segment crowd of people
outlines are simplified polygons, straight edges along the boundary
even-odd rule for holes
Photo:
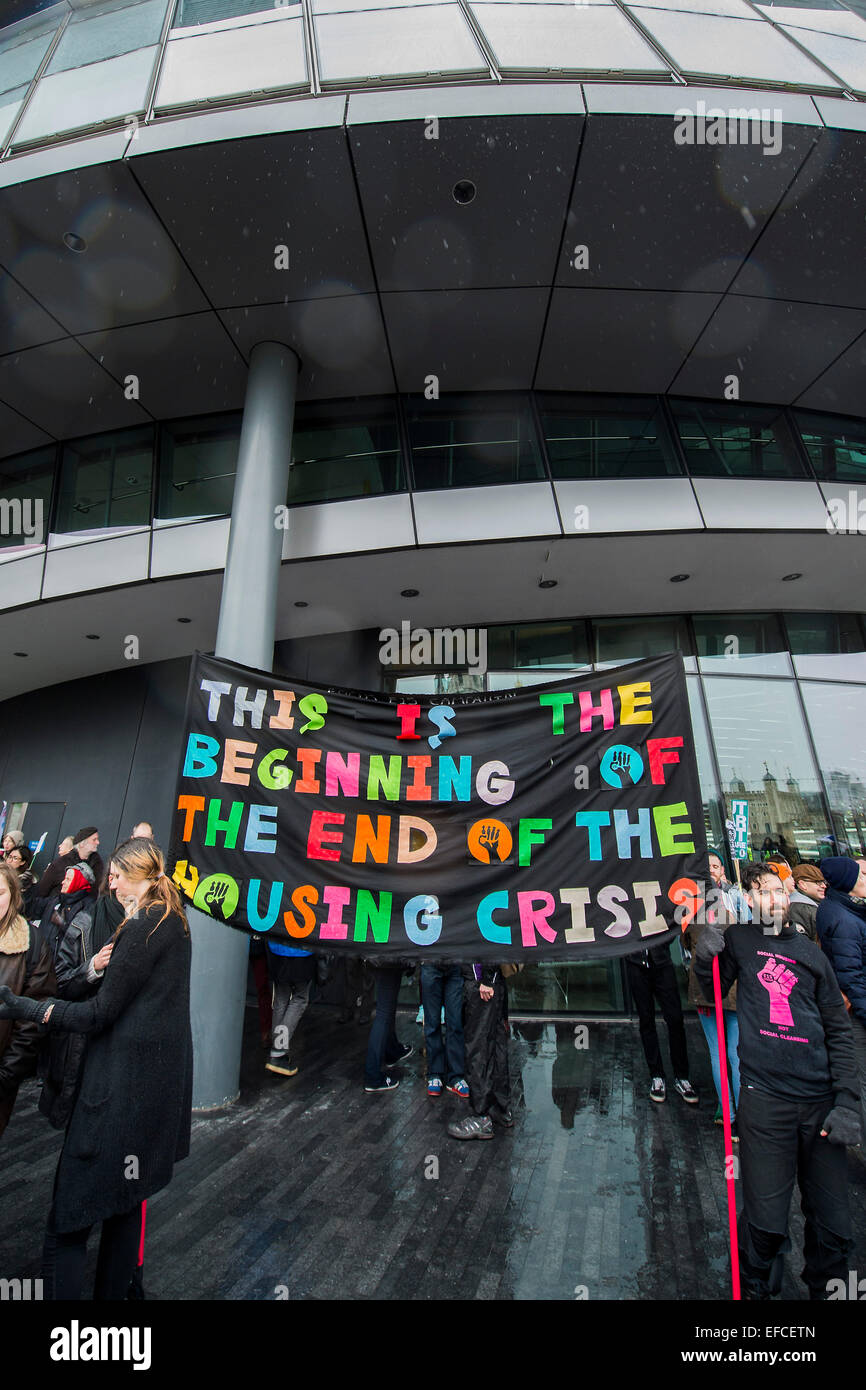
[[[42,1084],[39,1109],[52,1125],[65,1131],[44,1242],[43,1275],[48,1298],[81,1298],[89,1232],[102,1223],[94,1297],[113,1300],[137,1296],[147,1198],[169,1182],[174,1163],[188,1153],[192,1096],[192,1048],[189,1011],[190,937],[181,899],[146,821],[102,863],[97,827],[85,826],[65,842],[37,881],[21,831],[7,832],[0,848],[0,1135],[9,1122],[20,1082],[38,1071]],[[837,855],[792,867],[783,857],[747,863],[737,886],[726,875],[723,855],[712,850],[707,910],[693,914],[681,935],[689,992],[707,1042],[720,1121],[727,1097],[732,1138],[739,1144],[742,1203],[738,1239],[745,1297],[764,1300],[779,1292],[793,1182],[799,1182],[806,1225],[803,1277],[812,1298],[826,1298],[829,1281],[846,1277],[852,1246],[845,1147],[858,1144],[866,1127],[866,861]],[[419,968],[428,1096],[435,1101],[446,1091],[466,1103],[466,1114],[446,1127],[454,1140],[485,1140],[514,1124],[508,1066],[508,978],[520,965],[427,960]],[[288,1078],[297,1074],[292,1042],[323,964],[322,957],[277,941],[252,939],[251,952],[267,1070]],[[655,1014],[657,1001],[666,1025],[675,1091],[688,1106],[700,1103],[692,1085],[682,1004],[669,946],[648,947],[625,959],[654,1103],[666,1101],[666,1084]],[[363,1085],[367,1094],[389,1093],[400,1086],[400,1065],[415,1049],[396,1035],[397,997],[411,961],[344,960],[342,1021],[370,1022]],[[725,1046],[720,1047],[714,1000],[713,961],[717,956]]]

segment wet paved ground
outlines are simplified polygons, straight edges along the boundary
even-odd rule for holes
[[[165,1299],[572,1299],[638,1300],[727,1298],[730,1291],[721,1129],[711,1123],[715,1105],[705,1045],[694,1018],[687,1022],[693,1081],[703,1097],[700,1107],[687,1107],[672,1091],[664,1106],[651,1103],[636,1023],[589,1023],[588,1048],[575,1048],[575,1024],[514,1024],[510,1049],[516,1125],[488,1142],[459,1143],[446,1137],[445,1123],[466,1109],[455,1097],[427,1098],[420,1031],[410,1013],[399,1015],[398,1033],[416,1047],[396,1093],[367,1096],[361,1086],[367,1029],[336,1024],[336,1009],[322,1004],[310,1008],[296,1035],[299,1076],[282,1080],[264,1071],[254,1009],[248,1009],[241,1101],[227,1114],[194,1123],[191,1157],[178,1166],[173,1184],[150,1202],[145,1280],[148,1297]],[[27,1086],[0,1146],[0,1277],[38,1277],[42,1231],[61,1137],[37,1114],[35,1085]],[[850,1153],[851,1192],[858,1245],[853,1267],[866,1269],[866,1163]],[[786,1274],[783,1298],[804,1299],[797,1258]],[[802,1243],[802,1221],[795,1205],[791,1222],[795,1247]]]

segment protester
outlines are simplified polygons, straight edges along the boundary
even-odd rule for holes
[[[38,933],[21,914],[22,898],[16,870],[0,860],[0,984],[32,1002],[51,998],[56,988],[50,952]],[[0,1136],[6,1128],[14,1106],[20,1082],[35,1073],[40,1045],[39,1029],[35,1023],[24,1018],[11,1022],[9,1015],[0,1013]]]
[[[362,1025],[369,1023],[372,1015],[375,993],[375,979],[369,966],[363,958],[351,956],[344,959],[343,990],[343,1003],[337,1022],[344,1025],[353,1021],[356,1008],[358,1011],[357,1022]]]
[[[192,1082],[192,1049],[189,1012],[190,938],[178,891],[166,876],[163,856],[152,840],[136,839],[119,846],[111,857],[112,884],[120,899],[135,898],[138,910],[119,927],[105,981],[94,998],[84,1001],[21,998],[7,988],[0,988],[0,1018],[30,1021],[88,1037],[82,1072],[59,1161],[45,1245],[43,1276],[47,1297],[60,1300],[81,1298],[88,1234],[95,1223],[102,1222],[94,1298],[116,1301],[125,1298],[138,1258],[142,1200],[169,1184],[174,1164],[189,1152]]]
[[[866,872],[862,862],[846,857],[830,857],[823,860],[820,865],[827,884],[825,897],[817,909],[816,925],[821,947],[832,967],[839,986],[848,1004],[859,1081],[862,1122],[866,1133]]]
[[[826,889],[826,882],[821,870],[813,864],[802,862],[792,869],[793,890],[789,890],[789,920],[813,941],[817,940],[816,918],[819,904],[823,901]]]
[[[5,857],[5,862],[16,871],[22,895],[22,916],[29,917],[30,904],[35,897],[35,878],[31,867],[33,859],[32,852],[25,846],[11,848]]]
[[[860,1142],[857,1084],[851,1031],[836,981],[822,951],[788,921],[788,897],[778,876],[763,862],[746,866],[742,883],[752,909],[752,923],[731,925],[725,932],[709,923],[700,936],[695,953],[697,978],[706,998],[713,995],[713,956],[719,956],[720,987],[724,995],[738,982],[739,1055],[742,1085],[738,1110],[743,1207],[739,1224],[740,1268],[746,1299],[765,1299],[779,1292],[793,1185],[798,1180],[806,1223],[803,1277],[813,1299],[826,1299],[828,1280],[846,1274],[853,1245],[848,1201],[846,1145]]]
[[[155,838],[152,824],[148,822],[143,821],[136,824],[132,831],[131,838],[146,838],[153,839]]]
[[[722,894],[725,907],[732,915],[734,920],[745,921],[749,918],[748,906],[740,888],[726,878],[724,864],[721,854],[716,851],[710,851],[708,857],[710,875],[714,888]]]
[[[657,998],[667,1028],[669,1049],[674,1073],[674,1088],[687,1104],[699,1104],[699,1098],[688,1079],[689,1063],[682,1008],[678,986],[668,945],[663,944],[640,951],[626,957],[627,976],[638,1015],[641,1040],[651,1079],[650,1098],[660,1103],[666,1100],[666,1090],[661,1053],[655,1020],[655,1002]]]
[[[470,1113],[460,1120],[447,1125],[448,1136],[461,1140],[492,1140],[495,1124],[505,1127],[514,1125],[510,1103],[510,1084],[507,1051],[507,988],[501,968],[495,964],[479,964],[462,966],[465,1046]]]
[[[384,963],[380,965],[371,962],[375,973],[376,985],[376,1011],[369,1035],[365,1066],[365,1091],[371,1093],[395,1090],[401,1081],[393,1072],[393,1067],[407,1059],[415,1049],[409,1044],[402,1044],[396,1034],[396,1009],[402,976],[406,967],[405,963]]]
[[[57,996],[62,999],[81,1000],[93,997],[100,985],[113,950],[110,942],[97,951],[93,950],[93,922],[96,905],[92,872],[86,863],[67,870],[56,912],[60,919],[53,945],[54,966],[57,983]],[[80,1067],[88,1041],[83,1034],[54,1032],[49,1037],[41,1059],[39,1071],[43,1082],[39,1108],[55,1128],[64,1129],[71,1113]]]
[[[99,844],[99,834],[95,826],[81,828],[75,835],[73,845],[68,853],[61,854],[48,866],[36,887],[36,897],[45,900],[49,899],[57,889],[62,881],[68,867],[87,861],[93,871],[96,883],[101,882],[105,870],[103,862],[97,852]]]
[[[72,835],[64,837],[58,846],[57,853],[57,857],[62,857],[66,855],[72,850],[74,843],[74,839]]]
[[[718,1100],[714,1122],[723,1124],[721,1073],[717,1022],[713,994],[705,995],[696,975],[696,949],[706,925],[714,924],[724,931],[729,930],[735,916],[726,903],[724,913],[711,909],[705,914],[699,914],[689,923],[686,938],[692,952],[688,984],[688,999],[695,1007],[709,1050],[713,1080]],[[737,986],[735,982],[722,1001],[726,1057],[729,1070],[729,1113],[732,1129],[732,1139],[737,1140],[735,1109],[739,1102],[740,1084],[738,1053],[739,1030],[736,1009],[736,996]]]
[[[790,895],[794,890],[794,881],[791,867],[788,860],[777,854],[767,861],[768,866],[779,878],[786,892]]]
[[[296,1075],[299,1068],[290,1060],[290,1045],[298,1024],[308,1006],[316,971],[315,958],[310,952],[287,946],[267,938],[270,972],[273,985],[272,1022],[273,1037],[268,1060],[265,1065],[267,1070],[289,1077]]]
[[[463,1022],[463,974],[460,964],[436,963],[424,963],[421,967],[421,989],[427,1070],[427,1093],[434,1098],[440,1096],[443,1088],[443,1078],[447,1090],[463,1099],[469,1099],[470,1090],[464,1076],[465,1066],[465,1052]],[[442,1011],[444,1005],[445,1037],[443,1041]]]
[[[2,852],[0,852],[0,858],[7,858],[11,850],[23,848],[25,842],[23,833],[19,830],[13,830],[5,833],[2,839]]]

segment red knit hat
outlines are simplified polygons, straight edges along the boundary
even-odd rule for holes
[[[72,871],[72,877],[66,891],[67,895],[83,890],[89,893],[92,891],[93,883],[92,874],[90,878],[86,877],[79,867],[75,867]]]

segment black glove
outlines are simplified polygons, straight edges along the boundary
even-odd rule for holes
[[[711,924],[705,927],[698,940],[695,950],[695,956],[699,960],[711,963],[713,957],[718,956],[724,950],[725,940],[723,930]]]
[[[859,1113],[855,1110],[840,1106],[835,1106],[828,1115],[823,1124],[821,1133],[826,1136],[831,1143],[843,1145],[858,1146],[861,1141],[861,1125]]]
[[[52,1001],[47,999],[37,1000],[15,995],[7,985],[0,985],[0,1019],[24,1020],[41,1023],[45,1012],[48,1006]]]

